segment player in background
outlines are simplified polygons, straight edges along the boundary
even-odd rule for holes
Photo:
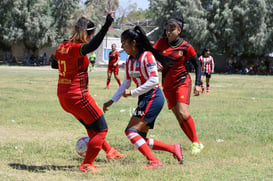
[[[194,121],[188,111],[189,109],[192,84],[191,78],[189,74],[186,69],[185,63],[188,58],[193,64],[195,69],[196,76],[195,77],[194,95],[198,97],[201,90],[200,86],[201,82],[201,66],[194,49],[191,44],[181,38],[180,35],[183,29],[184,21],[180,18],[170,18],[166,24],[165,31],[165,36],[157,41],[153,47],[158,50],[163,54],[169,57],[169,61],[168,64],[163,65],[159,63],[158,65],[159,71],[162,71],[162,83],[164,95],[168,102],[168,108],[172,110],[178,121],[181,128],[190,140],[192,142],[191,149],[192,154],[196,155],[201,152],[204,147],[202,143],[200,143],[197,137],[195,125]]]
[[[148,160],[148,164],[143,167],[147,169],[153,169],[162,167],[162,164],[150,149],[155,150],[167,151],[173,154],[173,155],[182,165],[183,161],[182,148],[179,144],[170,145],[154,139],[147,138],[148,129],[153,129],[155,121],[163,106],[165,100],[159,85],[157,66],[156,60],[152,53],[148,50],[153,49],[149,41],[141,27],[137,26],[135,28],[126,30],[122,33],[121,38],[122,47],[129,56],[126,61],[126,69],[124,81],[112,98],[112,99],[103,104],[103,111],[106,112],[111,105],[119,100],[121,96],[127,97],[131,96],[138,97],[138,105],[133,114],[125,130],[125,134],[131,142],[146,158]],[[131,85],[132,80],[136,85],[136,89],[128,89]]]
[[[107,77],[106,88],[108,89],[110,84],[111,78],[112,73],[114,73],[114,77],[116,80],[119,86],[121,85],[121,82],[118,76],[119,71],[119,67],[120,55],[119,51],[116,50],[116,45],[114,42],[111,46],[112,50],[109,54],[109,60],[108,64]]]
[[[213,58],[210,54],[210,50],[207,48],[205,48],[202,53],[202,54],[199,58],[199,60],[202,66],[201,73],[201,83],[202,93],[204,93],[205,91],[203,83],[204,76],[205,78],[206,76],[206,93],[209,94],[210,86],[210,82],[211,74],[215,73],[214,72],[214,62]]]
[[[105,151],[108,159],[115,158],[120,158],[124,156],[121,154],[108,144],[105,139],[108,129],[106,121],[102,112],[90,94],[88,89],[89,85],[88,78],[88,70],[89,62],[87,54],[97,49],[102,41],[113,21],[113,11],[107,15],[105,23],[99,32],[94,36],[96,27],[92,21],[82,17],[76,22],[74,33],[71,39],[66,41],[66,40],[61,43],[56,50],[55,56],[55,60],[52,64],[52,68],[58,68],[59,74],[57,93],[60,104],[65,111],[72,114],[77,119],[85,126],[88,135],[90,139],[84,161],[79,168],[80,171],[85,172],[99,172],[93,164],[94,161],[101,149]]]
[[[95,70],[96,55],[96,53],[95,52],[91,52],[89,56],[90,66],[89,67],[89,71]]]

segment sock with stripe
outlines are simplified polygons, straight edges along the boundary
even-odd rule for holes
[[[209,92],[210,86],[210,84],[206,84],[206,88],[207,92]]]
[[[175,149],[174,145],[167,144],[154,139],[146,138],[145,139],[146,141],[149,146],[152,150],[156,150],[165,151],[173,153],[174,151],[174,147]]]
[[[133,132],[127,131],[125,133],[127,137],[131,142],[131,143],[135,145],[135,147],[148,159],[146,160],[158,161],[158,159],[156,158],[151,150],[144,139],[145,138],[142,138],[137,132]]]

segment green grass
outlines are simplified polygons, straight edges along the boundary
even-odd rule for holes
[[[84,180],[125,181],[129,180],[140,181],[170,181],[191,180],[195,181],[228,180],[273,180],[273,128],[272,124],[273,118],[273,76],[265,76],[219,75],[213,75],[211,81],[211,94],[191,98],[190,114],[194,118],[199,139],[205,146],[204,152],[197,156],[190,155],[190,142],[180,129],[174,115],[167,108],[166,103],[156,122],[155,129],[150,131],[148,136],[171,144],[180,143],[184,146],[185,164],[181,167],[170,153],[155,151],[155,155],[163,162],[164,168],[156,170],[145,170],[141,168],[147,161],[131,144],[124,134],[124,130],[129,120],[131,113],[137,102],[135,98],[123,98],[117,103],[113,105],[105,115],[109,129],[107,141],[125,155],[124,159],[112,161],[107,160],[102,150],[94,162],[102,173],[95,174],[78,172],[78,168],[83,159],[75,153],[75,143],[81,137],[86,135],[85,129],[75,118],[62,110],[56,95],[58,72],[49,68],[17,67],[0,66],[0,180],[16,181],[21,180],[27,181],[32,180],[42,181],[55,180]],[[89,72],[89,83],[90,93],[100,107],[113,95],[118,86],[113,77],[109,90],[105,90],[106,76],[106,71]],[[221,143],[216,142],[217,139],[224,139]],[[125,72],[121,71],[120,75],[121,79]]]

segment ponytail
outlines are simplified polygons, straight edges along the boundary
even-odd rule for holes
[[[162,65],[167,66],[169,65],[169,60],[173,58],[166,56],[162,54],[151,45],[150,41],[146,35],[146,34],[143,29],[139,26],[135,26],[133,29],[129,29],[124,31],[121,35],[122,40],[123,39],[127,39],[131,41],[134,40],[136,40],[136,47],[141,51],[148,51],[152,52],[158,62],[160,62]]]

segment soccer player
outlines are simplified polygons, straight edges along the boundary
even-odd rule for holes
[[[103,148],[108,159],[115,158],[120,158],[124,156],[108,144],[105,139],[108,129],[106,121],[101,110],[97,105],[95,101],[89,93],[88,86],[88,68],[89,62],[87,54],[97,49],[101,43],[109,28],[113,21],[113,11],[107,15],[105,24],[104,25],[96,36],[94,36],[96,27],[92,21],[82,17],[76,22],[74,33],[71,39],[66,41],[66,40],[61,43],[56,50],[55,56],[55,60],[52,64],[52,68],[58,68],[59,72],[59,76],[57,93],[60,104],[65,111],[71,114],[84,125],[90,138],[86,154],[84,161],[79,168],[80,171],[85,172],[100,172],[94,167],[93,163],[100,150]]]
[[[122,47],[129,56],[126,61],[126,69],[124,81],[112,98],[112,99],[103,104],[103,111],[106,112],[111,105],[119,100],[121,96],[127,97],[131,96],[138,97],[138,105],[133,114],[125,130],[125,134],[131,142],[148,160],[148,164],[143,167],[147,169],[154,169],[162,167],[162,164],[150,149],[156,150],[169,151],[182,165],[183,161],[182,148],[179,144],[170,145],[154,139],[147,138],[148,129],[153,129],[156,118],[160,112],[164,104],[164,97],[159,86],[156,60],[152,53],[149,51],[152,47],[149,41],[141,27],[137,26],[135,28],[126,30],[122,33],[121,38]],[[130,86],[132,81],[136,84],[136,89],[128,89]]]
[[[191,149],[192,154],[199,154],[204,147],[202,143],[200,143],[197,137],[195,125],[194,121],[188,111],[190,103],[190,99],[192,83],[191,78],[189,74],[186,69],[185,63],[188,58],[193,64],[195,69],[196,76],[195,77],[194,95],[198,96],[201,91],[201,86],[200,88],[201,80],[200,82],[201,74],[201,66],[194,49],[191,44],[181,38],[180,35],[183,29],[184,21],[180,18],[170,18],[166,24],[165,31],[165,37],[161,38],[155,43],[154,48],[158,50],[163,54],[169,57],[169,60],[167,64],[158,64],[159,70],[162,71],[162,81],[163,91],[168,103],[168,108],[172,110],[178,121],[181,128],[190,140],[192,142]]]
[[[111,78],[112,73],[114,73],[114,76],[119,86],[121,85],[121,83],[119,77],[118,78],[119,68],[120,54],[116,49],[116,44],[114,44],[116,43],[112,44],[111,49],[112,47],[112,51],[109,54],[109,60],[108,64],[107,77],[106,88],[108,89],[110,84]]]
[[[95,69],[96,55],[96,53],[95,52],[91,52],[89,56],[90,66],[89,70],[91,71]]]
[[[202,54],[199,58],[199,60],[202,66],[201,73],[201,83],[202,93],[204,93],[205,91],[203,83],[204,76],[205,77],[206,75],[206,93],[209,94],[210,86],[210,82],[211,74],[215,73],[214,72],[214,62],[213,58],[210,54],[210,50],[207,48],[205,48],[202,53]]]

